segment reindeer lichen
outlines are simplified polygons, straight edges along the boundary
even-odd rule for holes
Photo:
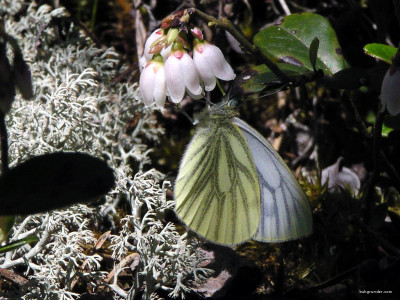
[[[173,208],[173,201],[166,198],[166,191],[169,185],[162,174],[155,170],[144,172],[143,166],[150,163],[148,141],[157,141],[164,130],[154,125],[151,115],[153,108],[145,108],[141,102],[136,83],[113,83],[113,79],[128,67],[124,65],[120,66],[120,57],[113,48],[100,49],[68,19],[68,12],[63,8],[54,9],[47,5],[38,6],[35,2],[0,0],[0,15],[4,17],[5,31],[16,39],[31,70],[35,97],[30,101],[24,101],[18,93],[8,116],[10,168],[33,156],[60,151],[80,151],[105,159],[115,172],[117,186],[106,196],[103,204],[96,206],[78,205],[62,210],[25,217],[18,217],[8,241],[14,241],[32,234],[38,235],[39,242],[31,246],[27,245],[0,256],[0,267],[21,270],[25,268],[24,274],[30,281],[19,289],[3,295],[31,299],[76,299],[81,296],[75,287],[79,285],[94,293],[105,286],[115,293],[115,299],[133,297],[144,287],[143,299],[155,298],[157,289],[167,290],[172,297],[184,297],[184,293],[190,290],[190,282],[202,280],[208,273],[207,269],[197,268],[201,258],[195,243],[177,232],[173,224],[162,222],[165,212]],[[97,240],[96,234],[100,225],[106,218],[109,222],[109,230],[113,230],[110,248],[116,265],[132,252],[138,253],[138,261],[129,291],[118,286],[119,269],[114,271],[113,283],[104,282],[110,269],[103,269],[101,255],[92,250]],[[122,201],[129,201],[131,212],[120,220],[117,214],[117,206]],[[131,120],[137,120],[135,127],[128,133],[125,126]],[[25,13],[18,16],[18,22],[14,16],[25,7]],[[137,171],[131,168],[131,161],[137,162]],[[122,231],[116,232],[117,223],[121,222]]]

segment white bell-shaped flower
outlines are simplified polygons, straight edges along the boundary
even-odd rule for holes
[[[189,54],[182,50],[173,50],[168,57],[165,63],[165,72],[167,88],[168,94],[171,100],[175,103],[179,103],[183,99],[186,90],[193,99],[199,99],[203,97],[203,92],[202,88],[200,84],[200,78],[193,60],[189,55]]]
[[[161,55],[155,55],[153,59],[149,61],[143,70],[140,77],[139,86],[142,99],[146,106],[150,106],[154,101],[158,107],[161,108],[164,106],[166,98],[166,89],[165,70],[163,60]]]
[[[386,73],[383,80],[381,90],[381,96],[382,110],[387,109],[390,115],[394,116],[400,113],[400,67],[391,67]]]
[[[227,81],[233,80],[236,76],[232,68],[226,60],[224,56],[219,48],[205,41],[198,41],[197,39],[194,49],[193,59],[201,79],[204,83],[206,91],[210,91],[214,89],[216,85],[216,78]]]

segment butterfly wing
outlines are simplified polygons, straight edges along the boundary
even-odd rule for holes
[[[271,242],[279,242],[296,239],[309,235],[312,231],[312,214],[309,202],[304,192],[290,170],[280,156],[273,148],[258,132],[243,121],[234,117],[234,123],[239,127],[245,138],[253,155],[257,171],[261,193],[261,220],[257,232],[253,238],[260,241]]]
[[[232,123],[232,118],[224,121],[207,122],[206,126],[200,126],[197,130],[185,153],[181,163],[175,186],[176,212],[186,225],[199,234],[214,242],[232,245],[240,243],[251,238],[255,233],[258,227],[260,215],[260,194],[256,170],[250,150],[244,137],[239,128]]]

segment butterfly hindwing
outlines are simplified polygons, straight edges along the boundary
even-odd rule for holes
[[[261,198],[261,220],[257,232],[253,238],[260,241],[269,242],[279,242],[296,239],[309,235],[312,230],[312,214],[309,202],[304,192],[290,170],[280,156],[266,140],[256,131],[243,121],[234,117],[234,122],[241,130],[245,138],[252,153],[256,167],[260,186]]]
[[[237,244],[249,239],[256,233],[260,218],[260,194],[256,170],[253,159],[245,138],[239,128],[232,122],[232,118],[219,117],[203,121],[202,126],[198,126],[197,130],[182,159],[175,187],[176,212],[186,225],[199,234],[217,243],[230,245]]]

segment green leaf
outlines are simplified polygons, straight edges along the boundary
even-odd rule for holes
[[[387,45],[375,43],[371,43],[373,44],[368,44],[364,46],[364,53],[370,56],[383,61],[389,64],[392,64],[391,58],[396,54],[397,49],[394,47]]]
[[[382,137],[386,137],[386,139],[389,135],[394,129],[386,126],[385,124],[382,124],[382,128],[381,133]]]
[[[280,78],[275,75],[266,65],[257,65],[243,72],[236,77],[233,83],[230,91],[228,97],[231,100],[236,99],[240,99],[249,95],[263,92],[269,94],[277,92],[286,87],[287,83],[283,83]],[[283,63],[277,63],[278,67],[288,76],[298,76],[310,71],[306,68]]]
[[[395,116],[392,116],[388,114],[384,117],[384,121],[382,127],[382,136],[387,137],[391,131],[396,130],[400,130],[400,114]]]
[[[320,42],[316,63],[316,68],[323,70],[325,74],[331,75],[347,67],[348,65],[344,58],[334,30],[327,19],[319,15],[311,13],[303,13],[299,14],[293,14],[286,17],[280,22],[261,31],[254,36],[254,42],[268,58],[276,62],[282,62],[305,67],[309,70],[313,70],[309,55],[311,44],[314,38],[318,38]]]
[[[31,235],[19,240],[13,242],[0,247],[0,253],[3,253],[11,251],[17,249],[26,244],[34,243],[39,241],[39,239],[37,236]]]

